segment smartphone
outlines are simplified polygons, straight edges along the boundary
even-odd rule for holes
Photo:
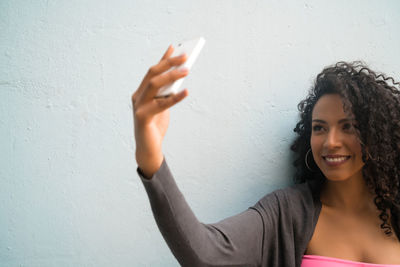
[[[170,70],[183,67],[190,69],[194,63],[203,47],[205,43],[205,39],[202,37],[200,37],[195,39],[184,41],[174,46],[174,51],[171,56],[172,57],[178,56],[184,53],[187,55],[187,60],[182,65],[171,68]],[[158,93],[155,97],[165,97],[169,95],[178,93],[182,90],[181,86],[185,77],[177,80],[170,84],[164,86],[160,88]]]

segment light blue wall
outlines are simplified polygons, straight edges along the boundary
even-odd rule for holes
[[[296,104],[304,97],[316,74],[325,66],[340,60],[362,59],[373,68],[399,77],[400,69],[400,1],[386,1],[268,1],[264,0],[234,1],[149,1],[47,0],[13,1],[1,0],[0,8],[0,266],[178,266],[158,231],[143,187],[136,173],[131,105],[130,98],[149,66],[155,64],[170,43],[203,35],[208,41],[185,84],[190,93],[188,98],[173,109],[171,123],[164,147],[166,157],[178,183],[195,212],[203,222],[214,222],[239,212],[252,205],[266,193],[291,183],[292,170],[289,149],[297,116]]]

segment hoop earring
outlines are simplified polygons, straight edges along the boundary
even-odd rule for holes
[[[374,161],[375,161],[375,160],[370,153],[368,147],[360,140],[359,139],[360,144],[365,147],[366,155],[366,160],[372,159],[370,160]]]
[[[305,164],[308,170],[310,170],[312,172],[316,172],[316,170],[311,169],[308,164],[308,155],[311,150],[311,147],[307,152],[305,158]]]

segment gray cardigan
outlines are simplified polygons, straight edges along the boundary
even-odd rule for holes
[[[321,204],[316,183],[309,183],[299,184],[275,191],[265,196],[252,207],[241,213],[213,224],[204,224],[198,221],[176,184],[165,160],[165,158],[160,168],[151,179],[146,179],[138,168],[138,172],[147,192],[156,222],[165,240],[178,261],[183,266],[257,266],[280,267],[300,267],[303,255],[312,236],[321,210]]]

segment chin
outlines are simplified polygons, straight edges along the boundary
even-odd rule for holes
[[[325,178],[330,181],[335,182],[345,181],[349,179],[351,177],[339,177],[333,176],[335,177],[326,176],[325,174]]]
[[[332,181],[338,182],[343,181],[345,181],[357,176],[357,173],[348,174],[344,173],[340,174],[341,173],[323,172],[322,172],[327,180]]]

